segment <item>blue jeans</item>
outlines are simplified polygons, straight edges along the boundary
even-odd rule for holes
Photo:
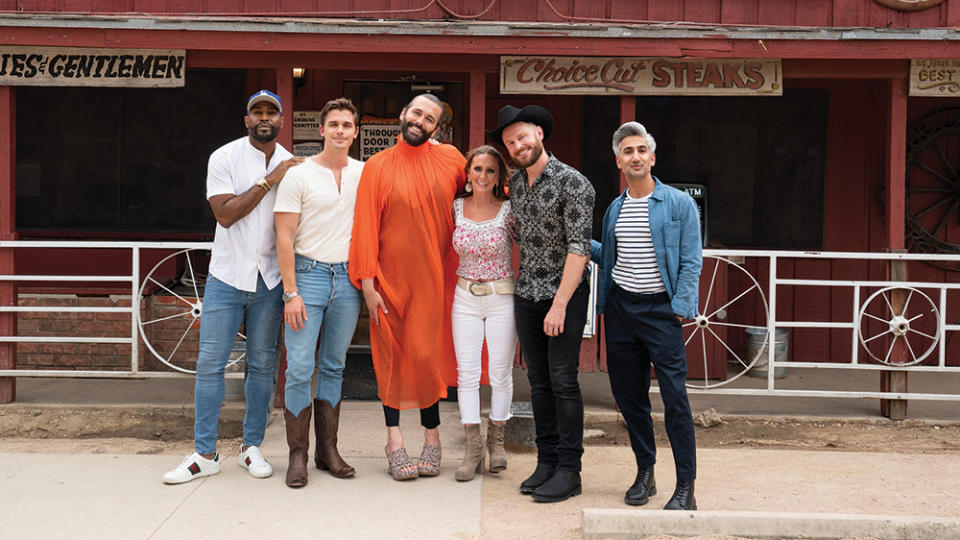
[[[224,397],[224,371],[241,325],[245,322],[247,372],[244,389],[246,405],[243,427],[243,444],[259,446],[263,440],[273,387],[276,347],[282,315],[282,287],[278,285],[270,290],[258,275],[257,290],[253,293],[237,289],[218,280],[210,274],[206,283],[203,299],[195,391],[195,449],[200,455],[216,452],[220,411]]]
[[[331,264],[321,262],[296,254],[295,263],[297,289],[306,307],[307,317],[301,330],[293,330],[289,325],[285,325],[285,343],[287,356],[285,407],[297,417],[302,410],[310,405],[310,384],[314,370],[318,368],[317,383],[313,398],[326,401],[335,408],[340,400],[346,354],[355,330],[362,302],[362,293],[349,282],[347,262]]]

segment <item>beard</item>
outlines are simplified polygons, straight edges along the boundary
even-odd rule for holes
[[[513,156],[511,156],[518,168],[526,168],[537,162],[543,153],[544,149],[542,143],[539,141],[535,141],[531,148],[530,157],[523,161]]]
[[[426,142],[432,134],[425,132],[420,126],[421,132],[419,136],[415,136],[408,131],[409,127],[409,124],[406,119],[402,119],[400,125],[400,130],[403,140],[408,144],[412,146],[419,146]]]
[[[269,124],[259,124],[248,128],[248,132],[251,137],[258,142],[263,143],[267,143],[276,139],[280,131],[279,127]],[[262,134],[258,132],[258,128],[262,125],[267,125],[270,129],[269,134]]]

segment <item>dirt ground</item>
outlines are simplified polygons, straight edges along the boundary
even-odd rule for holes
[[[720,448],[743,447],[811,450],[830,450],[925,454],[960,453],[960,423],[935,424],[917,421],[861,420],[828,421],[822,420],[739,417],[730,417],[709,428],[696,427],[697,448]],[[586,428],[603,432],[586,432],[585,444],[589,446],[609,446],[630,445],[625,426],[622,422],[588,422]],[[654,422],[657,446],[669,446],[662,422]]]
[[[192,410],[168,409],[150,411],[113,408],[29,407],[9,406],[0,408],[0,450],[19,452],[56,452],[58,448],[89,453],[178,454],[192,447]],[[698,426],[696,430],[697,446],[701,448],[734,448],[738,447],[932,454],[960,453],[960,423],[936,423],[909,420],[898,422],[883,419],[855,420],[791,419],[754,417],[716,417],[717,424],[707,428]],[[585,424],[585,445],[590,446],[627,446],[629,441],[625,425],[607,415],[599,419],[588,417]],[[241,436],[242,411],[224,408],[220,426],[221,439],[228,443]],[[661,447],[669,446],[662,421],[655,421],[657,444]]]

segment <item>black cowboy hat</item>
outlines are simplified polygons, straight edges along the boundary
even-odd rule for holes
[[[554,126],[554,121],[550,113],[543,107],[536,105],[530,105],[526,106],[521,109],[510,105],[506,105],[499,110],[497,114],[497,127],[487,132],[491,139],[503,146],[502,135],[503,129],[512,124],[518,122],[527,122],[532,123],[541,127],[543,131],[544,139],[548,138],[551,133]]]

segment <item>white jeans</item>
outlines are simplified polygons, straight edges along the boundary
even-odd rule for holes
[[[491,408],[489,418],[494,421],[504,421],[509,420],[513,389],[512,373],[514,353],[517,339],[514,317],[513,295],[499,295],[475,296],[457,286],[452,309],[452,331],[458,366],[458,399],[462,424],[480,424],[480,399],[479,390],[481,374],[481,354],[485,338],[488,351],[488,372],[491,388]]]

